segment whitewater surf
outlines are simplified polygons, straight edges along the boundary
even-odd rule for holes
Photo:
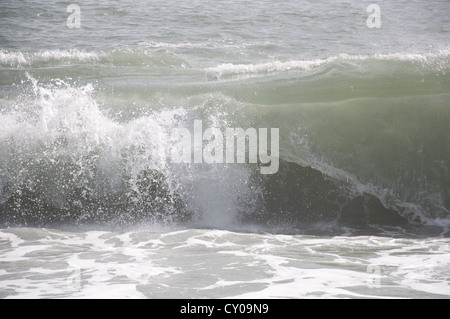
[[[0,13],[0,298],[142,298],[318,298],[405,297],[449,298],[450,291],[448,274],[450,234],[450,28],[447,1],[401,1],[380,4],[381,24],[373,24],[369,2],[351,1],[312,3],[305,1],[171,1],[121,1],[113,4],[88,0],[69,8],[69,4],[40,1],[1,2]]]

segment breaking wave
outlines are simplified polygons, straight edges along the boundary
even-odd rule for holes
[[[81,83],[70,79],[65,70],[57,77],[39,79],[39,70],[29,69],[52,60],[57,64],[69,61],[75,64],[92,63],[99,68],[109,65],[138,65],[139,57],[171,56],[170,67],[182,70],[186,65],[179,57],[165,53],[112,52],[107,54],[70,51],[23,53],[0,51],[0,66],[5,67],[28,67],[29,74],[22,83],[14,86],[15,91],[0,99],[0,225],[5,226],[33,226],[101,224],[116,227],[139,223],[187,224],[202,227],[261,229],[277,231],[324,231],[356,227],[364,232],[379,227],[449,227],[450,191],[449,161],[450,157],[449,56],[446,52],[424,55],[339,56],[313,61],[267,62],[249,65],[222,64],[216,67],[193,70],[196,81],[187,86],[185,77],[163,92],[159,84],[130,86],[128,82]],[[191,128],[195,119],[201,119],[207,127],[280,128],[280,172],[272,176],[261,176],[258,165],[247,164],[219,165],[172,164],[167,153],[171,128],[179,127]],[[259,77],[240,77],[251,74]]]

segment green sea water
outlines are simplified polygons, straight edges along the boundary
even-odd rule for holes
[[[81,1],[76,3],[39,1],[1,1],[0,11],[0,297],[76,297],[145,297],[149,298],[232,297],[324,297],[449,297],[449,279],[444,270],[449,268],[450,184],[450,3],[446,1],[402,1],[374,3],[370,1],[207,1]],[[261,163],[233,164],[176,164],[170,159],[171,131],[181,127],[193,132],[195,120],[207,128],[275,128],[279,129],[279,169],[274,175],[261,174]],[[368,9],[377,3],[380,14]]]

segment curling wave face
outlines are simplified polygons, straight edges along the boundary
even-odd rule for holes
[[[2,94],[0,98],[0,222],[2,226],[42,226],[95,224],[117,227],[139,223],[185,224],[203,227],[258,229],[286,232],[339,232],[351,227],[367,232],[384,227],[420,228],[426,225],[435,233],[449,226],[450,199],[448,165],[450,157],[449,51],[421,54],[398,54],[363,56],[342,55],[318,60],[264,62],[260,64],[221,64],[204,68],[166,51],[124,50],[102,51],[60,51],[19,52],[2,50],[0,56]],[[194,120],[202,120],[205,127],[280,128],[280,171],[271,177],[261,175],[257,164],[172,164],[166,151],[171,129],[179,127],[191,128]]]

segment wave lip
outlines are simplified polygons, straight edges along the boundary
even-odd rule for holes
[[[247,74],[264,74],[297,70],[304,71],[308,71],[326,65],[338,62],[342,63],[346,63],[382,61],[387,61],[408,62],[426,67],[427,66],[435,70],[444,72],[448,68],[450,56],[450,50],[442,50],[437,52],[420,54],[406,53],[397,53],[366,55],[353,55],[344,53],[339,55],[321,59],[307,60],[273,61],[254,64],[241,64],[225,63],[205,69],[206,73],[213,78],[220,78],[225,76],[229,76]]]
[[[326,63],[334,60],[336,58],[330,58],[325,60],[297,61],[290,61],[284,62],[278,61],[256,64],[233,64],[229,63],[221,64],[215,67],[207,68],[206,71],[210,76],[213,76],[218,78],[229,75],[246,74],[270,73],[277,72],[281,72],[293,70],[310,70],[314,68],[322,65]]]
[[[99,61],[102,55],[101,53],[81,51],[81,50],[72,49],[70,50],[50,50],[35,52],[24,52],[16,51],[0,50],[0,66],[7,67],[14,67],[16,68],[33,66],[52,61],[75,63],[83,63]]]
[[[132,50],[124,49],[108,51],[85,51],[73,49],[71,50],[50,50],[35,52],[27,52],[0,50],[0,67],[20,69],[25,68],[56,67],[63,65],[71,65],[96,64],[95,66],[105,66],[131,67],[135,66],[156,67],[171,67],[183,69],[190,68],[189,63],[176,55],[164,52],[141,50]]]

